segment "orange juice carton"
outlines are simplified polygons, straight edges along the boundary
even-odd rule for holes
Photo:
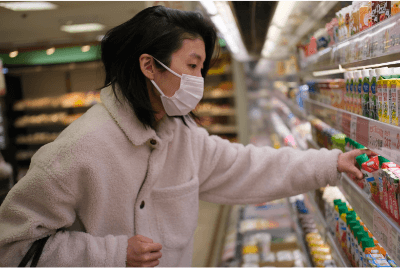
[[[400,13],[400,1],[391,1],[391,14],[392,16],[398,13]]]
[[[359,11],[359,24],[360,22],[359,30],[362,31],[367,29],[370,27],[371,13],[371,3],[368,1],[364,1],[363,3],[362,1]]]

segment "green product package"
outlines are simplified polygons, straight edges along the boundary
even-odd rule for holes
[[[387,162],[391,162],[391,161],[387,159],[382,156],[379,155],[378,157],[379,161],[379,167],[381,168],[383,163]]]
[[[369,159],[367,155],[368,154],[363,154],[358,156],[357,155],[356,160],[360,167],[362,166],[362,164],[368,161],[369,161]]]
[[[332,142],[333,144],[332,149],[339,149],[343,152],[345,152],[346,139],[346,135],[342,134],[336,134],[332,136]]]
[[[375,70],[371,70],[370,73],[369,93],[369,118],[376,120],[378,119],[377,114],[377,94],[376,89],[377,91],[376,85],[377,87],[377,80]]]

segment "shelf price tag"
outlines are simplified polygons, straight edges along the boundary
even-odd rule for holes
[[[383,130],[384,140],[383,149],[385,153],[390,159],[392,161],[397,162],[395,163],[400,163],[400,129],[397,127],[386,125],[384,125]]]
[[[372,149],[377,153],[382,153],[383,143],[384,138],[383,133],[382,124],[378,123],[380,122],[371,121],[370,123],[369,121],[369,128],[368,132],[369,136],[368,144],[368,148]]]
[[[350,133],[350,138],[356,141],[357,141],[357,116],[353,115],[351,115]]]

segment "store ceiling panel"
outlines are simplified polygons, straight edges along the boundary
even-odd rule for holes
[[[82,43],[95,41],[97,36],[103,34],[108,30],[132,18],[133,16],[146,7],[146,2],[142,1],[78,1],[52,1],[59,7],[55,10],[35,11],[29,11],[19,12],[0,7],[0,49],[14,49],[22,47],[63,44],[70,43]],[[61,31],[59,28],[69,22],[74,24],[98,22],[106,26],[104,31],[72,34]]]

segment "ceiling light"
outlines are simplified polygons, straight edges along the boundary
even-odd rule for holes
[[[13,51],[11,52],[10,52],[9,56],[10,58],[14,58],[18,55],[18,51]]]
[[[48,49],[47,48],[46,53],[48,55],[52,55],[55,51],[55,47],[53,47]]]
[[[90,50],[90,46],[88,45],[84,45],[86,46],[82,46],[81,50],[83,51],[81,52],[88,52]]]
[[[285,27],[287,21],[296,3],[296,1],[279,1],[273,17],[272,24],[282,28]]]
[[[48,2],[35,2],[31,1],[33,2],[16,2],[0,3],[0,6],[14,11],[29,11],[48,10],[52,10],[58,8],[56,7],[58,6]]]
[[[61,26],[61,30],[67,32],[71,33],[86,32],[100,31],[104,29],[105,27],[104,25],[96,23],[90,23],[86,24],[81,24],[69,25],[65,25]]]
[[[213,1],[212,1],[202,0],[204,1],[200,1],[200,2],[202,5],[206,10],[209,15],[213,16],[219,13],[218,12],[218,11]]]

